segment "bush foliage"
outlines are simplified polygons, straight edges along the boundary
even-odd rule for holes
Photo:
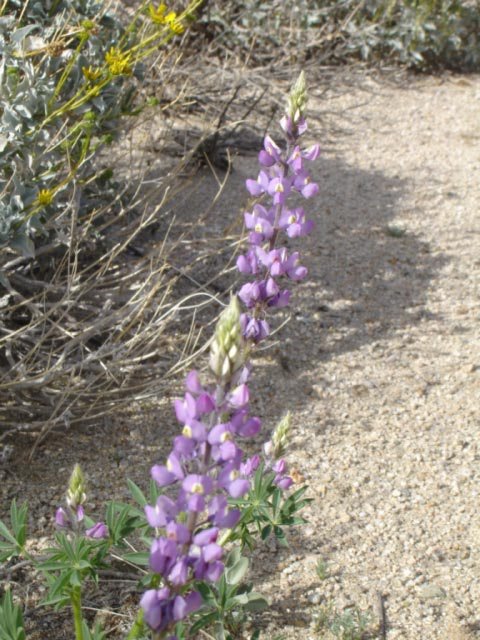
[[[90,0],[80,0],[45,3],[10,0],[5,4],[0,21],[0,44],[3,56],[0,65],[1,108],[0,133],[0,148],[3,157],[0,166],[0,246],[8,245],[28,256],[34,255],[34,237],[47,236],[54,228],[60,236],[69,229],[74,184],[81,185],[93,172],[91,161],[96,147],[110,139],[110,132],[118,116],[129,108],[132,95],[132,81],[124,75],[113,76],[99,88],[94,82],[94,76],[99,77],[105,54],[121,37],[123,30],[119,20],[103,12],[99,4]]]
[[[273,62],[286,55],[299,62],[310,59],[331,63],[359,59],[384,63],[396,62],[417,69],[449,68],[454,69],[476,69],[480,62],[480,15],[478,3],[458,0],[301,0],[287,4],[280,0],[265,2],[258,0],[245,0],[226,3],[216,0],[207,0],[202,20],[205,33],[218,52],[240,55],[251,63]]]

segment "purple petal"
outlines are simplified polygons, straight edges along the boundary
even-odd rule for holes
[[[229,493],[232,498],[240,498],[248,492],[250,488],[250,483],[247,479],[237,478],[230,483],[227,488]]]
[[[264,193],[265,189],[258,183],[258,181],[251,179],[247,179],[246,182],[246,187],[249,192],[252,196],[258,196]]]
[[[162,620],[162,600],[158,595],[158,590],[152,589],[144,593],[140,601],[140,605],[144,612],[144,618],[148,625],[154,630],[156,630],[160,628]]]
[[[108,527],[102,522],[98,522],[93,526],[85,531],[85,535],[90,538],[97,539],[102,539],[108,537]]]
[[[171,583],[176,586],[180,586],[186,584],[188,577],[188,569],[187,558],[183,557],[177,561],[170,572],[168,578]]]
[[[302,188],[301,192],[304,197],[308,199],[309,198],[313,197],[318,194],[319,190],[319,186],[315,183],[308,183]]]
[[[247,384],[241,384],[235,388],[233,392],[229,396],[228,401],[230,405],[236,408],[241,408],[248,404],[249,400],[249,390]]]
[[[303,157],[309,161],[313,161],[317,159],[320,154],[320,148],[318,144],[314,144],[309,147],[302,152]]]
[[[293,484],[293,480],[291,477],[287,476],[277,476],[274,480],[275,485],[279,487],[279,488],[283,490],[287,490]]]
[[[64,509],[60,507],[60,508],[57,509],[55,516],[55,524],[60,528],[68,528],[70,525],[70,521]]]
[[[161,487],[166,486],[173,483],[177,480],[176,476],[168,470],[166,466],[158,465],[154,465],[151,469],[151,475],[154,481]]]
[[[232,509],[226,513],[222,513],[215,516],[214,521],[219,527],[229,529],[234,528],[240,519],[241,515],[241,511],[238,509]]]
[[[210,544],[216,541],[218,537],[219,531],[218,527],[211,527],[200,532],[195,535],[193,539],[194,543],[195,544],[202,547],[208,544]],[[214,502],[215,498],[211,500],[210,506]]]
[[[194,494],[189,497],[187,503],[189,511],[197,513],[202,512],[205,508],[205,500],[203,495]]]
[[[185,596],[176,596],[174,601],[173,608],[173,618],[177,621],[181,620],[191,613],[199,609],[202,603],[202,598],[198,592],[192,592]]]
[[[223,573],[224,569],[224,565],[221,561],[217,561],[207,565],[205,573],[205,578],[211,582],[216,583],[221,577]]]
[[[215,543],[211,543],[204,546],[202,552],[204,560],[208,563],[213,562],[219,560],[223,555],[223,548],[219,545]]]
[[[200,379],[197,370],[191,370],[186,377],[185,383],[187,390],[191,393],[195,394],[199,394],[203,392],[203,388],[200,382]]]

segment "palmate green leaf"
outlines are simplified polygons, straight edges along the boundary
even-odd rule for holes
[[[0,520],[0,535],[10,542],[10,543],[16,547],[17,546],[17,542],[14,536],[13,535],[6,526],[3,521]]]
[[[51,574],[46,573],[46,580],[49,585],[49,592],[45,599],[41,603],[42,606],[53,606],[56,610],[66,605],[70,602],[70,596],[71,590],[69,586],[70,574],[69,570],[61,573],[57,578]]]
[[[122,558],[129,562],[130,562],[139,566],[148,566],[149,562],[149,556],[150,556],[149,552],[130,552],[122,554]]]
[[[112,543],[116,545],[121,544],[125,538],[133,532],[141,527],[145,525],[145,517],[142,511],[130,505],[112,501],[107,505],[106,521]]]
[[[197,620],[195,622],[190,628],[190,634],[192,638],[202,629],[206,628],[212,624],[216,621],[218,616],[217,612],[210,612],[210,613],[203,615]]]
[[[0,638],[3,640],[25,640],[26,638],[24,627],[22,610],[18,605],[14,604],[10,589],[7,589],[0,603]]]
[[[230,638],[230,636],[227,636],[225,630],[223,622],[221,620],[217,620],[214,626],[214,634],[215,640],[226,640]]]
[[[261,539],[264,541],[269,537],[272,532],[273,528],[272,525],[268,524],[261,530]]]
[[[106,636],[100,625],[96,623],[93,629],[90,630],[85,620],[83,620],[82,625],[83,640],[105,640]]]
[[[249,563],[247,557],[241,556],[240,548],[236,547],[228,554],[227,558],[225,571],[224,573],[226,582],[230,585],[238,585],[243,579],[248,571]]]
[[[51,561],[46,561],[39,564],[39,568],[43,571],[49,572],[54,571],[61,571],[65,569],[69,569],[71,567],[71,563],[67,561],[53,560],[49,560]]]
[[[261,611],[268,608],[269,604],[267,600],[259,593],[253,591],[247,595],[248,601],[243,607],[244,611],[252,612],[256,612]]]
[[[196,588],[200,593],[205,604],[213,606],[216,601],[214,592],[207,583],[203,582],[196,583]]]
[[[28,506],[26,502],[23,503],[19,509],[17,506],[16,499],[13,499],[11,505],[10,514],[12,527],[14,535],[19,546],[23,549],[26,541],[26,537],[27,529],[26,531],[27,522]]]
[[[18,555],[17,547],[18,546],[3,542],[0,542],[0,562],[2,563],[9,560],[14,557]]]
[[[149,503],[146,498],[142,491],[135,482],[127,478],[127,485],[131,494],[133,498],[142,508]]]

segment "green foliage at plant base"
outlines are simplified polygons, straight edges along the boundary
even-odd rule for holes
[[[320,632],[328,631],[331,635],[339,640],[364,640],[371,619],[369,614],[363,612],[357,607],[352,607],[345,610],[341,613],[335,610],[333,603],[329,603],[321,607],[316,617],[316,630]]]
[[[20,607],[13,602],[11,591],[7,590],[0,602],[0,637],[3,640],[26,640],[26,635],[25,635],[22,611]]]

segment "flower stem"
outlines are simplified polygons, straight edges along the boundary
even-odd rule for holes
[[[75,633],[75,640],[84,640],[83,629],[82,609],[81,604],[81,587],[77,586],[73,588],[71,595],[71,602],[72,606],[74,623]]]

